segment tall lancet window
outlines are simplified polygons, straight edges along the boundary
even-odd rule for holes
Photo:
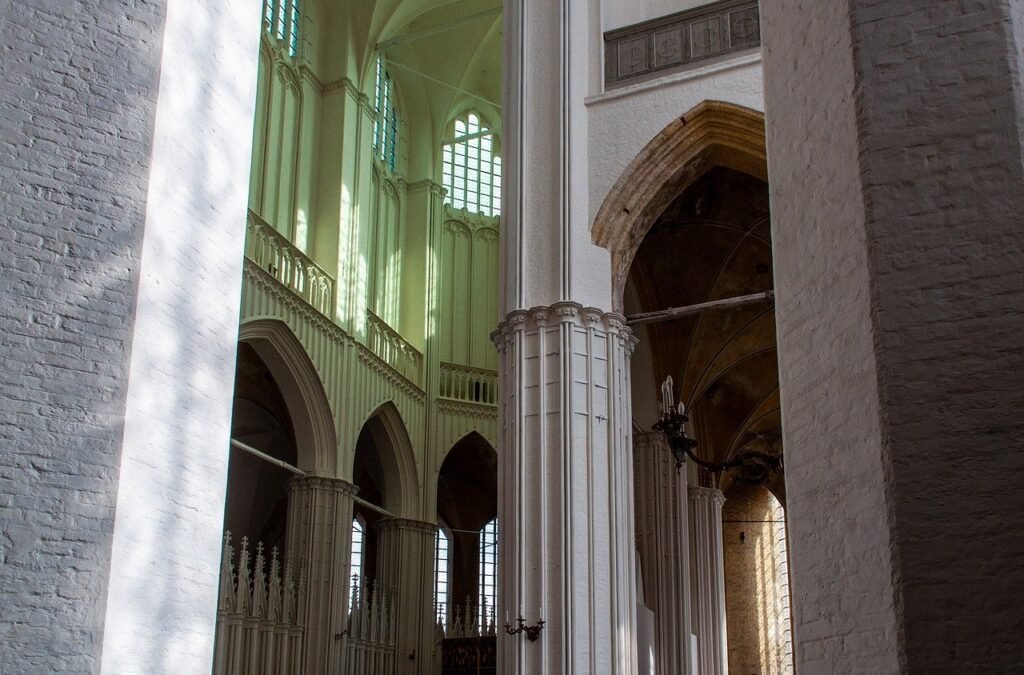
[[[439,527],[437,531],[435,542],[435,616],[447,628],[448,618],[449,586],[450,576],[450,539],[444,529]]]
[[[360,517],[356,517],[353,521],[352,526],[351,541],[350,574],[349,579],[353,585],[361,585],[361,581],[363,574],[363,567],[365,540],[365,524]],[[350,597],[350,608],[355,599],[355,593],[353,592]]]
[[[289,55],[293,57],[297,55],[299,43],[299,34],[301,19],[299,0],[264,0],[264,28],[268,34],[281,43],[287,45]]]
[[[397,114],[395,107],[393,79],[385,66],[383,57],[378,56],[376,67],[375,105],[376,117],[373,144],[375,156],[392,172],[396,171],[397,161],[398,132],[399,128]]]
[[[455,208],[490,216],[499,216],[501,208],[501,158],[498,152],[496,135],[473,112],[464,117],[454,121],[454,137],[443,145],[443,185],[447,192],[446,202]]]
[[[480,551],[479,564],[479,586],[480,626],[482,630],[490,622],[495,620],[496,614],[497,537],[497,518],[490,520],[480,531],[479,538]]]

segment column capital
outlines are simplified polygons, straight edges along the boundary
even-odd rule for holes
[[[654,431],[634,431],[632,436],[634,447],[644,447],[659,446],[668,449],[668,443],[666,437],[662,432]]]
[[[713,502],[719,507],[725,504],[726,499],[722,491],[716,488],[697,486],[692,485],[688,487],[688,496],[690,500],[695,501]]]
[[[287,485],[287,491],[289,495],[297,492],[313,490],[330,491],[339,493],[348,496],[355,496],[359,490],[357,486],[345,480],[320,476],[309,476],[301,476],[291,479]]]
[[[626,324],[626,318],[619,313],[605,311],[596,307],[586,307],[574,301],[562,301],[546,306],[534,306],[527,310],[517,309],[510,312],[491,336],[497,345],[500,336],[505,336],[515,332],[530,331],[549,326],[553,319],[563,323],[573,323],[581,327],[594,328],[622,336],[630,342],[635,342],[632,330]]]

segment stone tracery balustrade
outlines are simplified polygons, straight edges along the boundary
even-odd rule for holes
[[[440,366],[439,391],[439,397],[453,400],[497,406],[497,371],[493,370],[442,362]]]
[[[245,255],[255,263],[329,319],[333,317],[333,308],[335,281],[329,274],[253,212],[249,211],[247,217]]]
[[[230,673],[279,673],[283,675],[297,675],[301,674],[303,627],[299,624],[297,615],[298,589],[289,566],[285,565],[283,572],[276,547],[272,550],[268,566],[262,543],[257,543],[253,560],[247,538],[242,538],[235,569],[235,550],[231,543],[231,534],[227,531],[224,535],[216,625],[214,675],[226,675]]]
[[[389,675],[394,672],[396,647],[395,624],[393,620],[394,602],[394,591],[355,577],[351,591],[351,607],[348,614],[347,626],[344,634],[345,648],[346,673],[359,673],[365,675]]]
[[[382,319],[373,312],[367,310],[367,348],[389,366],[418,387],[422,387],[422,368],[423,358],[421,353],[403,338]]]

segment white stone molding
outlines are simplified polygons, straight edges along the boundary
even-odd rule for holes
[[[396,638],[395,675],[431,675],[433,666],[432,653],[435,628],[433,606],[434,576],[434,552],[436,524],[403,518],[388,518],[378,522],[380,560],[378,566],[379,582],[394,593],[393,619]]]
[[[646,606],[654,612],[655,630],[655,674],[660,675],[690,674],[691,661],[690,636],[692,632],[690,614],[691,603],[688,511],[686,473],[677,469],[664,434],[655,432],[633,434],[633,456],[634,468],[637,548],[639,552]]]
[[[693,623],[697,637],[697,675],[727,675],[728,667],[725,615],[724,561],[722,531],[722,509],[725,499],[721,490],[690,485],[688,491],[691,538],[691,570]]]
[[[351,524],[353,516],[353,496],[359,491],[356,486],[342,480],[319,477],[298,477],[288,483],[287,557],[298,568],[300,580],[298,611],[299,622],[304,626],[303,653],[303,672],[318,675],[339,672],[343,658],[340,637],[344,632],[347,618],[349,579],[348,574],[351,545]]]
[[[499,452],[499,624],[521,615],[531,625],[541,618],[546,622],[537,642],[529,642],[524,635],[498,635],[499,671],[510,674],[559,673],[566,675],[631,675],[636,672],[636,592],[632,470],[630,456],[629,359],[635,340],[620,316],[571,302],[511,312],[494,336],[500,357],[501,446]]]

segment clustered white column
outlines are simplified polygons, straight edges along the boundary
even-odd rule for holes
[[[511,313],[495,336],[501,359],[502,446],[500,456],[499,533],[501,618],[516,619],[520,614],[531,625],[542,617],[546,623],[537,643],[528,641],[524,635],[499,637],[499,673],[542,675],[633,675],[636,671],[636,605],[628,362],[635,340],[622,317],[567,301]]]
[[[693,620],[696,630],[698,644],[697,655],[697,675],[725,675],[728,671],[728,658],[727,654],[722,521],[722,509],[725,499],[721,491],[714,488],[690,486],[688,492],[690,511],[691,551],[692,555],[691,568]]]
[[[337,672],[341,666],[340,641],[335,637],[343,634],[347,618],[348,580],[347,576],[351,546],[350,532],[353,515],[353,497],[359,488],[343,480],[311,476],[292,479],[288,485],[289,496],[287,534],[287,554],[301,579],[298,620],[304,627],[304,672],[314,674]]]
[[[655,629],[655,662],[657,675],[678,675],[689,672],[691,623],[690,618],[690,565],[686,473],[677,469],[664,434],[655,432],[633,434],[633,458],[636,498],[636,533],[646,604],[654,613]]]
[[[426,675],[432,671],[432,642],[434,631],[432,604],[435,538],[437,526],[433,523],[401,518],[388,518],[378,522],[380,561],[380,580],[383,590],[393,596],[392,615],[391,619],[397,641],[395,660],[397,675]]]

